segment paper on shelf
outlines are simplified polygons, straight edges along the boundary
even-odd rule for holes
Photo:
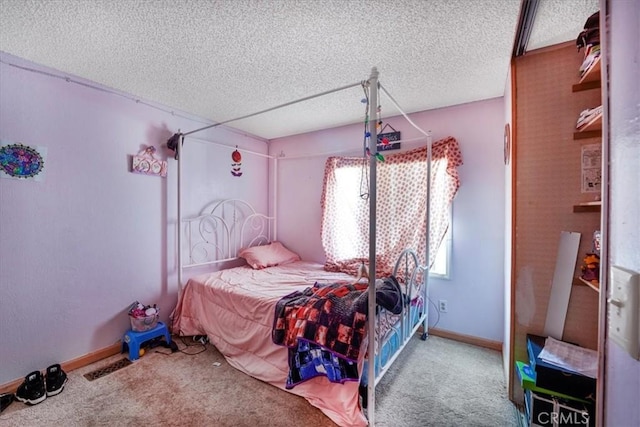
[[[559,367],[565,370],[581,374],[596,379],[598,360],[596,351],[567,343],[548,337],[546,339],[544,347],[540,353],[539,358],[548,363]]]
[[[582,193],[599,193],[601,190],[601,183],[602,179],[601,174],[601,161],[602,157],[601,148],[602,150],[601,144],[588,144],[581,147],[582,153],[581,171],[582,177]]]

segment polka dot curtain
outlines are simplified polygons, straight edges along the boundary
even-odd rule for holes
[[[376,273],[377,277],[387,276],[391,274],[397,258],[404,248],[413,248],[420,258],[421,265],[425,265],[427,184],[427,151],[426,146],[409,151],[385,156],[385,161],[377,163],[376,172],[377,176]],[[322,211],[321,234],[326,257],[325,270],[340,271],[355,275],[362,262],[369,263],[369,201],[366,195],[368,191],[368,159],[352,157],[329,157],[326,162],[321,203]],[[430,239],[430,264],[433,263],[438,248],[449,226],[449,206],[460,185],[457,168],[463,163],[458,143],[452,136],[432,143]]]

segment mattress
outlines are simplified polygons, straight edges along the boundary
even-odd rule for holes
[[[317,282],[324,283],[334,283],[340,281],[352,282],[354,277],[341,273],[326,272],[322,264],[301,261],[256,271],[247,265],[196,276],[188,280],[182,292],[176,308],[172,314],[172,332],[181,335],[207,335],[212,343],[223,354],[230,365],[254,377],[284,390],[288,373],[288,352],[286,347],[276,345],[270,340],[276,303],[284,296],[296,291],[301,291]],[[357,382],[347,382],[343,384],[332,383],[325,377],[316,377],[298,385],[287,391],[305,398],[340,426],[367,426],[367,421],[360,407]]]

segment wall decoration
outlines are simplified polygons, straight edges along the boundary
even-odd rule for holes
[[[238,177],[242,176],[241,167],[242,156],[240,152],[237,150],[237,146],[236,145],[236,150],[233,151],[232,156],[231,173],[234,177]]]
[[[506,123],[504,129],[504,161],[505,165],[508,165],[510,161],[511,147],[511,132],[509,123]]]
[[[582,171],[582,184],[581,193],[599,193],[601,190],[601,144],[591,144],[582,146],[581,173]]]
[[[165,177],[167,173],[167,162],[156,158],[155,155],[156,150],[154,146],[150,146],[141,151],[136,155],[132,156],[132,168],[131,172],[135,173]]]
[[[18,143],[13,143],[6,141],[0,140],[0,178],[44,181],[44,167],[46,155],[46,148],[38,146],[29,146]]]
[[[397,132],[390,124],[386,124],[382,129],[381,133],[377,135],[377,150],[382,151],[400,149],[402,144],[399,142],[401,139],[401,134],[398,130]],[[383,133],[388,126],[394,132]]]

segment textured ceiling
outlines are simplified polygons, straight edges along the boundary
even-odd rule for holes
[[[0,51],[105,85],[135,96],[217,122],[228,120],[301,98],[368,79],[372,65],[380,70],[380,81],[407,113],[503,96],[521,0],[137,0],[0,0]],[[249,119],[232,122],[229,126],[268,139],[362,121],[362,89],[357,87]],[[540,15],[548,21],[534,24],[530,46],[538,47],[574,39],[590,13],[597,10],[597,0],[541,0]],[[399,113],[381,96],[383,117]]]
[[[599,0],[572,0],[568,1],[560,0],[542,0],[537,10],[536,17],[532,31],[530,40],[527,46],[528,50],[536,49],[570,40],[575,41],[579,33],[583,28],[586,20],[589,16],[599,10]]]

